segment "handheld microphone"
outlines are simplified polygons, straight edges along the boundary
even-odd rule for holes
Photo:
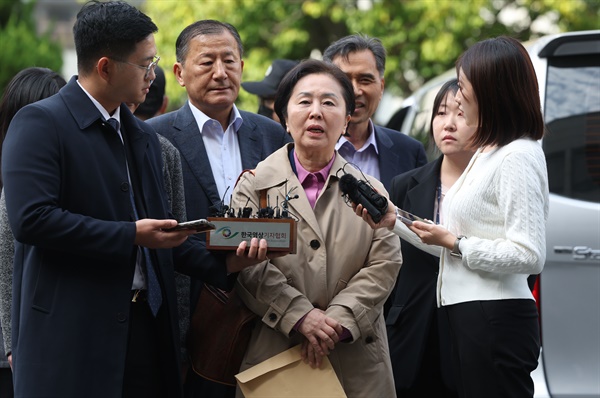
[[[386,198],[375,191],[369,184],[364,181],[358,180],[351,174],[344,174],[339,181],[340,188],[344,195],[346,196],[356,205],[360,204],[365,208],[375,223],[380,222],[388,207],[388,202]]]

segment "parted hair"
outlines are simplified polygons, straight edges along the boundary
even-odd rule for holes
[[[532,62],[524,46],[514,38],[501,36],[478,42],[463,53],[456,62],[457,77],[461,70],[472,85],[474,94],[479,110],[479,124],[471,143],[476,147],[491,145],[503,146],[519,138],[541,139],[545,132],[538,83]]]
[[[445,101],[447,96],[449,93],[456,94],[459,88],[457,79],[453,78],[442,85],[435,97],[433,103],[431,119],[430,118],[429,133],[432,138],[434,135],[433,124],[434,120],[443,101]]]
[[[85,75],[91,73],[99,59],[104,56],[120,60],[125,60],[135,51],[137,43],[141,42],[151,34],[158,31],[157,27],[148,16],[126,2],[118,1],[100,2],[95,0],[86,3],[78,13],[73,29],[78,68],[79,74]]]
[[[322,61],[314,59],[309,59],[301,62],[286,74],[280,83],[274,105],[274,109],[280,120],[282,126],[286,131],[287,127],[286,121],[287,117],[287,106],[293,91],[298,81],[307,76],[313,74],[326,74],[334,78],[341,85],[346,109],[346,115],[350,115],[354,112],[355,106],[355,98],[353,86],[351,82],[345,73],[335,65]]]

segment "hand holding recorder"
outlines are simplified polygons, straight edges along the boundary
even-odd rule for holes
[[[388,208],[388,199],[378,193],[365,181],[357,180],[352,174],[345,174],[340,177],[340,188],[344,195],[348,197],[355,205],[361,205],[369,214],[375,223],[379,223],[386,212]]]

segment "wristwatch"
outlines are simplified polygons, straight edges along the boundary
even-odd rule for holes
[[[450,255],[455,257],[462,258],[462,254],[459,247],[459,244],[462,239],[466,238],[467,237],[463,235],[459,235],[455,241],[452,250],[450,251]]]

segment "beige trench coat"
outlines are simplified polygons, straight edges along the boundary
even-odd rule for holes
[[[259,264],[240,273],[236,289],[246,304],[261,317],[253,333],[241,370],[244,370],[301,342],[304,336],[293,330],[294,325],[313,308],[320,308],[350,331],[352,335],[352,342],[338,343],[329,358],[348,397],[373,398],[394,398],[395,392],[383,313],[383,305],[393,287],[402,262],[399,238],[387,229],[373,230],[344,202],[335,173],[347,162],[337,154],[329,176],[313,210],[290,164],[288,153],[293,144],[288,144],[257,165],[254,174],[246,173],[241,176],[233,193],[232,202],[234,208],[249,206],[258,209],[260,190],[266,190],[272,206],[279,200],[280,205],[287,192],[300,197],[289,201],[289,211],[300,220],[297,224],[297,253]],[[375,188],[387,196],[384,186],[373,178],[369,178]],[[350,165],[344,169],[362,180],[360,173]]]

